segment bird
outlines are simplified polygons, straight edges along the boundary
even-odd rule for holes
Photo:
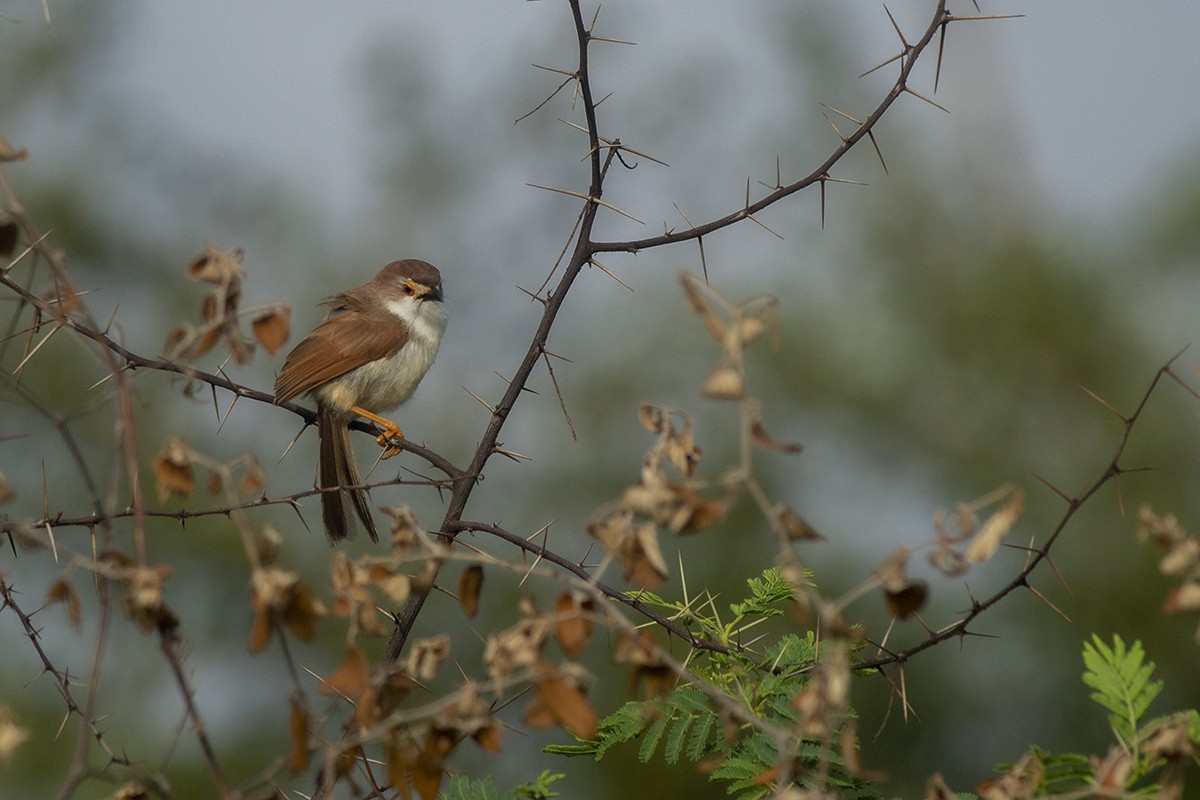
[[[331,544],[355,538],[356,530],[353,514],[357,514],[374,542],[379,537],[358,472],[349,438],[349,425],[357,416],[369,419],[384,429],[377,438],[386,459],[400,452],[390,441],[403,433],[395,422],[379,415],[408,401],[436,358],[447,323],[441,275],[434,265],[416,258],[390,262],[369,282],[325,299],[322,304],[330,308],[327,318],[291,350],[276,378],[273,398],[277,406],[307,393],[316,400],[319,443],[318,478],[324,526]]]

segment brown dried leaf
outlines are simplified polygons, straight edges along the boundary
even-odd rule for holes
[[[531,666],[538,661],[541,648],[550,629],[550,622],[544,616],[531,616],[521,620],[510,628],[488,637],[485,647],[484,658],[490,675],[494,678],[501,678],[518,669]]]
[[[170,330],[165,341],[164,347],[164,351],[168,357],[174,357],[181,346],[191,335],[190,329],[186,326],[181,325]]]
[[[598,520],[591,521],[586,528],[588,535],[600,542],[609,554],[619,557],[624,548],[626,541],[633,536],[633,515],[625,511],[619,511],[607,515]]]
[[[287,306],[282,306],[259,315],[251,323],[251,331],[258,343],[264,347],[270,355],[274,355],[286,342],[289,336],[291,320],[291,308]]]
[[[406,574],[394,570],[391,566],[375,563],[366,567],[365,572],[366,577],[370,584],[382,591],[393,603],[400,604],[406,601],[411,591],[411,585],[412,579]]]
[[[139,629],[146,633],[154,632],[167,633],[177,627],[179,621],[177,617],[163,602],[163,587],[165,580],[171,573],[171,567],[165,564],[156,566],[133,566],[123,578],[126,590],[124,600],[126,610]]]
[[[701,316],[710,335],[719,342],[723,341],[725,337],[725,325],[713,310],[707,299],[703,296],[703,291],[696,278],[686,271],[680,271],[680,277],[686,297],[695,312]]]
[[[433,637],[418,640],[413,644],[407,659],[407,672],[422,681],[430,681],[435,678],[441,663],[449,654],[451,641],[449,636],[443,633]]]
[[[1093,771],[1093,785],[1097,788],[1104,790],[1104,795],[1115,796],[1125,788],[1135,765],[1131,754],[1119,746],[1113,745],[1103,760],[1093,756],[1090,760]]]
[[[195,478],[190,451],[182,438],[172,437],[165,444],[163,449],[154,460],[152,467],[155,476],[159,499],[164,500],[173,495],[186,496],[195,489]]]
[[[294,587],[282,612],[282,621],[292,634],[303,641],[310,641],[314,638],[316,630],[316,621],[327,613],[324,603],[317,596],[307,584],[299,581]]]
[[[958,800],[959,795],[950,788],[945,781],[941,773],[935,773],[927,783],[926,792],[924,800]]]
[[[352,698],[358,697],[369,685],[371,672],[366,655],[362,649],[356,646],[352,646],[347,649],[345,658],[341,665],[332,673],[325,678],[320,685],[319,691],[324,694],[338,694]]]
[[[655,525],[648,523],[642,523],[634,526],[634,535],[627,539],[621,554],[625,568],[625,577],[636,584],[647,587],[660,585],[665,581],[668,574],[666,563],[661,550]]]
[[[547,702],[540,696],[535,696],[526,707],[522,719],[525,724],[531,728],[542,730],[556,727],[560,722]]]
[[[412,775],[412,784],[421,800],[437,800],[444,771],[444,760],[454,747],[454,737],[452,732],[442,731],[434,729],[428,734],[425,744],[418,756]]]
[[[272,629],[271,624],[271,611],[265,606],[254,608],[252,622],[248,642],[248,651],[252,654],[256,654],[262,651],[269,642]]]
[[[47,595],[47,603],[62,602],[65,606],[69,623],[72,627],[79,629],[82,619],[81,602],[78,594],[70,582],[64,577],[60,577],[52,583]]]
[[[885,590],[885,599],[888,612],[894,618],[904,620],[920,611],[927,599],[928,593],[928,586],[924,581],[914,580],[895,590]]]
[[[291,711],[289,722],[290,745],[287,760],[287,770],[294,775],[304,771],[309,767],[310,755],[308,743],[309,713],[299,698],[293,697],[291,703]]]
[[[483,727],[471,734],[473,738],[481,748],[487,752],[494,754],[500,752],[502,744],[501,739],[501,729],[499,725],[493,723]]]
[[[1150,764],[1162,759],[1174,765],[1195,759],[1197,753],[1197,742],[1193,741],[1189,734],[1187,719],[1177,718],[1158,723],[1145,738],[1143,746],[1146,760]]]
[[[630,684],[631,694],[640,699],[647,700],[663,698],[677,685],[678,677],[675,672],[665,665],[634,667],[630,677]]]
[[[24,148],[18,150],[11,145],[6,139],[0,136],[0,162],[15,162],[25,160],[28,156],[28,151]]]
[[[751,427],[751,439],[754,445],[762,449],[770,450],[787,453],[797,453],[802,451],[802,445],[797,443],[781,442],[775,440],[767,434],[760,421],[755,420]]]
[[[965,574],[969,568],[962,554],[957,550],[951,547],[940,547],[929,554],[929,563],[945,577],[956,577]]]
[[[191,279],[216,285],[227,284],[240,280],[244,273],[241,263],[243,253],[239,247],[225,252],[215,242],[207,242],[203,253],[192,260],[186,267],[186,273]]]
[[[822,541],[826,538],[814,528],[800,515],[792,508],[785,506],[780,506],[775,509],[776,523],[790,541]]]
[[[1163,611],[1168,614],[1187,613],[1200,611],[1200,583],[1193,581],[1187,581],[1169,592],[1164,603]]]
[[[745,395],[744,382],[738,370],[731,367],[724,366],[714,369],[700,389],[700,395],[709,399],[726,400],[741,400]]]
[[[542,661],[536,667],[536,682],[537,698],[541,700],[552,715],[564,728],[578,737],[585,739],[594,739],[597,733],[598,717],[579,685],[576,675],[564,669],[556,667],[548,662]]]
[[[656,434],[660,433],[670,428],[669,416],[666,410],[659,404],[648,402],[641,402],[638,408],[638,418],[640,423],[649,431]]]
[[[458,594],[460,603],[467,616],[473,618],[477,615],[479,607],[479,600],[483,579],[483,567],[477,563],[465,568],[460,574],[458,588]]]
[[[16,497],[16,492],[8,485],[3,473],[0,473],[0,503],[4,503],[9,501]]]
[[[361,728],[370,727],[391,714],[418,683],[408,674],[406,665],[395,661],[383,661],[372,677],[370,685],[360,695],[355,708],[354,721]]]
[[[1159,515],[1148,505],[1143,505],[1139,508],[1138,517],[1139,526],[1137,532],[1137,539],[1142,542],[1149,540],[1163,549],[1170,549],[1187,538],[1187,534],[1173,514]]]
[[[419,754],[416,744],[408,734],[396,729],[391,732],[386,748],[385,756],[388,780],[393,786],[400,789],[400,797],[407,799],[410,795],[407,788],[411,785]]]
[[[256,458],[252,455],[247,455],[245,463],[245,471],[240,484],[240,488],[243,493],[249,495],[261,494],[264,490],[266,477],[264,472]]]
[[[386,507],[382,509],[392,520],[392,534],[390,542],[392,548],[402,553],[407,551],[425,539],[427,533],[416,517],[410,506],[405,505]]]
[[[730,503],[730,497],[708,498],[689,488],[678,486],[674,488],[678,509],[664,527],[678,534],[689,534],[704,530],[723,519]]]
[[[11,708],[7,706],[0,706],[0,763],[8,765],[19,747],[29,738],[30,734],[28,730],[19,724]]]
[[[702,451],[694,442],[691,432],[691,423],[689,419],[682,430],[667,432],[661,444],[661,450],[669,462],[685,477],[692,477],[695,473],[699,463]]]
[[[906,573],[906,563],[912,552],[906,548],[902,547],[894,551],[882,565],[876,569],[874,575],[885,591],[899,591],[909,584]]]
[[[1194,538],[1187,538],[1171,546],[1166,554],[1159,563],[1160,572],[1166,575],[1183,575],[1192,571],[1200,561],[1200,539]]]
[[[11,256],[15,250],[19,237],[19,228],[15,221],[7,218],[7,215],[0,211],[0,256],[7,258]]]
[[[555,604],[555,618],[554,635],[565,655],[571,659],[577,659],[583,652],[590,640],[596,626],[594,601],[583,595],[564,592],[557,597]]]
[[[658,665],[661,661],[658,646],[653,635],[649,630],[642,629],[636,637],[623,633],[618,639],[613,656],[615,663],[639,666],[651,666]]]
[[[1007,773],[999,778],[986,780],[978,786],[978,792],[981,800],[1021,800],[1034,797],[1042,779],[1043,771],[1040,760],[1030,753],[1026,753]]]
[[[987,519],[966,548],[965,557],[968,562],[979,563],[987,561],[994,555],[1002,541],[1012,529],[1024,511],[1024,491],[1014,487],[1006,501]]]

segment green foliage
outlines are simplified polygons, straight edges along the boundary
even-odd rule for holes
[[[1162,682],[1149,680],[1155,668],[1154,663],[1145,661],[1141,643],[1136,641],[1127,649],[1122,639],[1114,634],[1113,647],[1108,647],[1098,635],[1093,634],[1092,642],[1084,644],[1083,657],[1086,669],[1083,675],[1083,683],[1096,690],[1091,695],[1092,699],[1110,711],[1109,723],[1120,743],[1129,750],[1136,746],[1136,735],[1139,722],[1162,689]]]
[[[765,616],[777,616],[785,613],[776,605],[781,601],[789,599],[793,596],[793,588],[784,578],[780,570],[773,568],[765,571],[761,578],[748,578],[747,583],[751,591],[750,597],[741,602],[731,604],[730,609],[739,619],[753,615]]]
[[[474,780],[461,775],[454,775],[450,777],[446,790],[441,795],[442,800],[548,800],[559,795],[549,787],[566,776],[560,773],[552,773],[546,769],[535,781],[517,787],[501,795],[490,777]]]
[[[835,709],[817,723],[829,730],[825,742],[790,736],[802,720],[794,700],[809,687],[818,664],[815,634],[783,634],[757,653],[747,648],[732,647],[730,653],[708,653],[694,656],[689,666],[701,684],[680,684],[661,698],[627,702],[600,723],[596,739],[546,747],[545,752],[562,755],[590,755],[600,761],[615,747],[640,740],[637,758],[645,764],[659,755],[669,764],[706,761],[713,765],[709,779],[726,784],[726,792],[743,800],[755,800],[769,794],[782,760],[790,759],[789,773],[797,786],[820,785],[846,798],[877,797],[846,769],[841,756],[829,743],[839,741],[840,730],[851,714]],[[792,598],[794,590],[774,567],[747,581],[750,596],[729,606],[735,618],[722,621],[713,599],[676,603],[644,591],[638,594],[640,600],[689,617],[701,628],[730,642],[763,620],[783,613],[777,605]],[[752,710],[757,717],[751,721],[734,719],[726,710],[734,706]],[[779,732],[784,732],[789,752],[781,754]]]
[[[1151,680],[1156,665],[1146,660],[1142,645],[1138,640],[1129,646],[1115,634],[1111,647],[1095,634],[1083,647],[1083,683],[1094,690],[1090,698],[1109,712],[1108,722],[1116,743],[1102,759],[1073,753],[1055,754],[1034,745],[1018,764],[1005,764],[998,767],[1010,793],[1016,789],[1041,797],[1076,795],[1096,785],[1125,792],[1121,796],[1174,797],[1183,787],[1183,769],[1189,761],[1196,764],[1200,743],[1200,713],[1195,709],[1145,720],[1148,709],[1163,687],[1162,682]]]

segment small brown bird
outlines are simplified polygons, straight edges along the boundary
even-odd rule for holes
[[[386,447],[391,437],[403,435],[396,423],[377,414],[407,402],[435,359],[447,322],[439,270],[423,260],[407,259],[386,264],[374,279],[361,286],[335,295],[322,302],[331,308],[328,317],[291,351],[275,381],[275,401],[278,405],[306,393],[316,398],[319,440],[319,481],[324,524],[331,543],[353,538],[356,532],[351,505],[375,542],[379,537],[360,481],[347,428],[357,415],[374,421],[385,430],[376,440]],[[400,450],[390,447],[383,457],[393,456]]]

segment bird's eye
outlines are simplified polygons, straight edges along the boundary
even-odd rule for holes
[[[416,293],[416,289],[412,284],[408,283],[404,283],[402,286],[403,293],[407,296],[411,296]]]

